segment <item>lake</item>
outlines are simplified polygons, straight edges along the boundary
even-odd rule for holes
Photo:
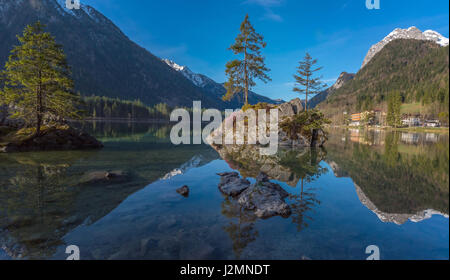
[[[202,259],[224,260],[245,259],[259,260],[346,259],[362,260],[367,259],[366,248],[371,245],[379,247],[381,259],[449,259],[449,137],[444,134],[331,129],[328,141],[323,149],[280,150],[275,157],[249,157],[252,147],[245,148],[239,153],[217,151],[206,145],[173,146],[169,140],[170,126],[157,124],[88,122],[79,125],[104,143],[105,148],[97,151],[77,151],[0,154],[0,259],[67,259],[66,246],[73,245],[79,246],[81,259],[145,259],[149,260]],[[286,218],[278,217],[263,220],[244,210],[232,199],[223,196],[218,189],[220,178],[216,173],[236,171],[251,181],[262,171],[292,195],[287,200],[293,214]],[[96,183],[81,180],[93,172],[120,170],[130,175],[126,180]],[[190,186],[189,198],[179,195],[175,190],[184,185]]]

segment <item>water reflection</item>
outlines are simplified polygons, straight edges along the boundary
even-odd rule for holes
[[[362,203],[378,215],[382,221],[404,224],[411,216],[416,221],[420,220],[419,215],[423,218],[429,217],[430,212],[449,214],[449,152],[448,135],[434,135],[398,132],[370,131],[361,132],[357,142],[354,131],[334,131],[331,135],[330,140],[327,144],[327,161],[337,177],[351,177]]]
[[[43,152],[0,155],[0,243],[9,256],[16,258],[41,259],[50,257],[56,252],[56,248],[63,244],[62,238],[80,225],[90,225],[106,216],[132,194],[181,166],[179,175],[192,168],[201,166],[217,158],[217,154],[209,147],[203,146],[174,148],[170,144],[167,133],[170,129],[166,126],[159,126],[138,124],[130,127],[126,124],[92,125],[93,132],[104,135],[105,147],[102,151]],[[102,175],[115,170],[120,174],[127,174],[120,177],[108,178]],[[133,143],[139,139],[139,146],[133,148]]]
[[[447,135],[430,136],[422,133],[414,144],[403,140],[403,133],[391,133],[383,131],[332,131],[325,149],[280,149],[276,156],[259,156],[259,150],[251,147],[224,147],[216,152],[210,147],[201,145],[173,146],[168,138],[169,126],[138,124],[89,123],[83,124],[106,143],[102,151],[53,152],[0,155],[0,259],[7,253],[8,257],[37,259],[64,258],[64,248],[67,243],[81,245],[83,259],[295,259],[307,256],[313,259],[363,259],[366,242],[378,242],[388,258],[448,258],[448,220],[426,219],[436,214],[448,215],[449,205],[449,144]],[[277,216],[266,220],[258,219],[252,211],[244,210],[235,200],[223,197],[217,188],[219,181],[217,173],[234,169],[253,182],[261,170],[274,182],[281,185],[290,195],[286,201],[293,212],[287,220]],[[103,172],[116,170],[128,175],[117,180],[96,177]],[[185,184],[192,190],[188,199],[182,198],[175,190]]]

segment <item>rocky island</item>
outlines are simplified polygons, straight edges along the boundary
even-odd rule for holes
[[[14,129],[16,128],[4,126],[0,127],[0,152],[6,153],[17,152],[39,151],[62,150],[96,149],[102,148],[104,145],[92,136],[85,132],[66,125],[41,128],[40,136],[36,136],[32,129],[28,128]]]

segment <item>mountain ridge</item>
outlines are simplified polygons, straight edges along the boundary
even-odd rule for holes
[[[72,75],[75,82],[75,90],[86,96],[96,95],[127,100],[139,100],[150,106],[160,103],[165,103],[172,107],[191,107],[194,100],[202,101],[204,107],[223,109],[240,107],[244,103],[239,100],[235,102],[226,102],[219,98],[219,94],[211,94],[212,88],[207,90],[197,86],[182,74],[169,66],[149,51],[135,43],[110,20],[94,8],[87,5],[81,4],[80,9],[66,9],[64,0],[0,0],[0,63],[2,68],[7,59],[13,46],[18,44],[16,35],[21,34],[26,25],[31,24],[39,20],[47,26],[46,30],[50,32],[63,47],[72,70]]]

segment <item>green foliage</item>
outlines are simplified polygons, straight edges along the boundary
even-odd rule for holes
[[[87,111],[87,116],[93,118],[113,118],[136,119],[159,119],[157,120],[165,119],[165,120],[169,119],[172,109],[166,104],[161,103],[150,107],[144,104],[140,100],[131,101],[109,98],[105,97],[92,96],[83,98],[84,104],[83,108]]]
[[[442,124],[447,125],[449,124],[449,113],[447,112],[440,112],[438,116],[439,118],[439,120]]]
[[[229,62],[226,65],[226,75],[228,76],[228,80],[224,85],[227,91],[222,100],[230,100],[235,95],[243,91],[245,99],[245,104],[248,104],[248,93],[250,88],[256,85],[254,78],[259,79],[264,82],[271,81],[270,77],[266,74],[269,70],[265,65],[264,58],[261,53],[261,49],[266,47],[263,36],[257,33],[250,22],[247,14],[245,19],[242,23],[240,29],[241,33],[236,37],[235,42],[229,49],[236,55],[242,55],[244,56],[242,60],[237,59]]]
[[[354,79],[350,81],[340,88],[324,102],[319,105],[321,109],[332,115],[342,114],[342,111],[359,112],[386,106],[388,101],[388,97],[397,92],[402,95],[403,103],[409,104],[418,102],[425,106],[424,111],[432,117],[436,117],[439,112],[449,112],[449,47],[441,47],[435,43],[427,41],[398,39],[393,41],[387,45],[363,68],[357,74]]]
[[[297,92],[300,94],[304,94],[306,98],[305,105],[307,112],[308,106],[308,94],[317,94],[323,91],[326,85],[321,82],[321,77],[313,77],[314,73],[321,70],[324,67],[313,68],[317,61],[310,56],[307,52],[303,60],[299,62],[299,65],[297,69],[297,75],[294,75],[295,81],[296,81],[296,85],[292,91]]]
[[[402,98],[399,92],[395,92],[389,96],[388,101],[387,122],[390,126],[397,127],[401,126],[401,112]]]
[[[324,114],[318,110],[314,109],[309,111],[304,111],[294,116],[283,121],[280,125],[281,129],[285,132],[290,139],[294,140],[298,140],[298,134],[303,135],[311,139],[313,131],[314,130],[324,131],[324,126],[331,123],[330,119],[325,118]]]
[[[54,38],[48,33],[44,31],[44,27],[39,21],[33,25],[28,25],[23,32],[23,36],[18,36],[19,45],[14,47],[9,58],[5,66],[5,70],[1,72],[4,82],[4,86],[0,93],[2,97],[0,101],[4,104],[11,106],[14,110],[12,117],[21,119],[29,125],[32,124],[36,126],[36,135],[40,135],[40,128],[43,123],[59,122],[66,118],[80,118],[79,113],[76,109],[76,105],[79,101],[79,97],[73,93],[73,82],[70,76],[71,74],[62,47],[56,43]]]
[[[244,112],[248,110],[248,109],[252,109],[256,112],[258,112],[258,110],[264,109],[269,110],[275,108],[275,106],[274,105],[263,102],[261,102],[254,105],[248,104],[247,104],[242,107],[242,109]]]

